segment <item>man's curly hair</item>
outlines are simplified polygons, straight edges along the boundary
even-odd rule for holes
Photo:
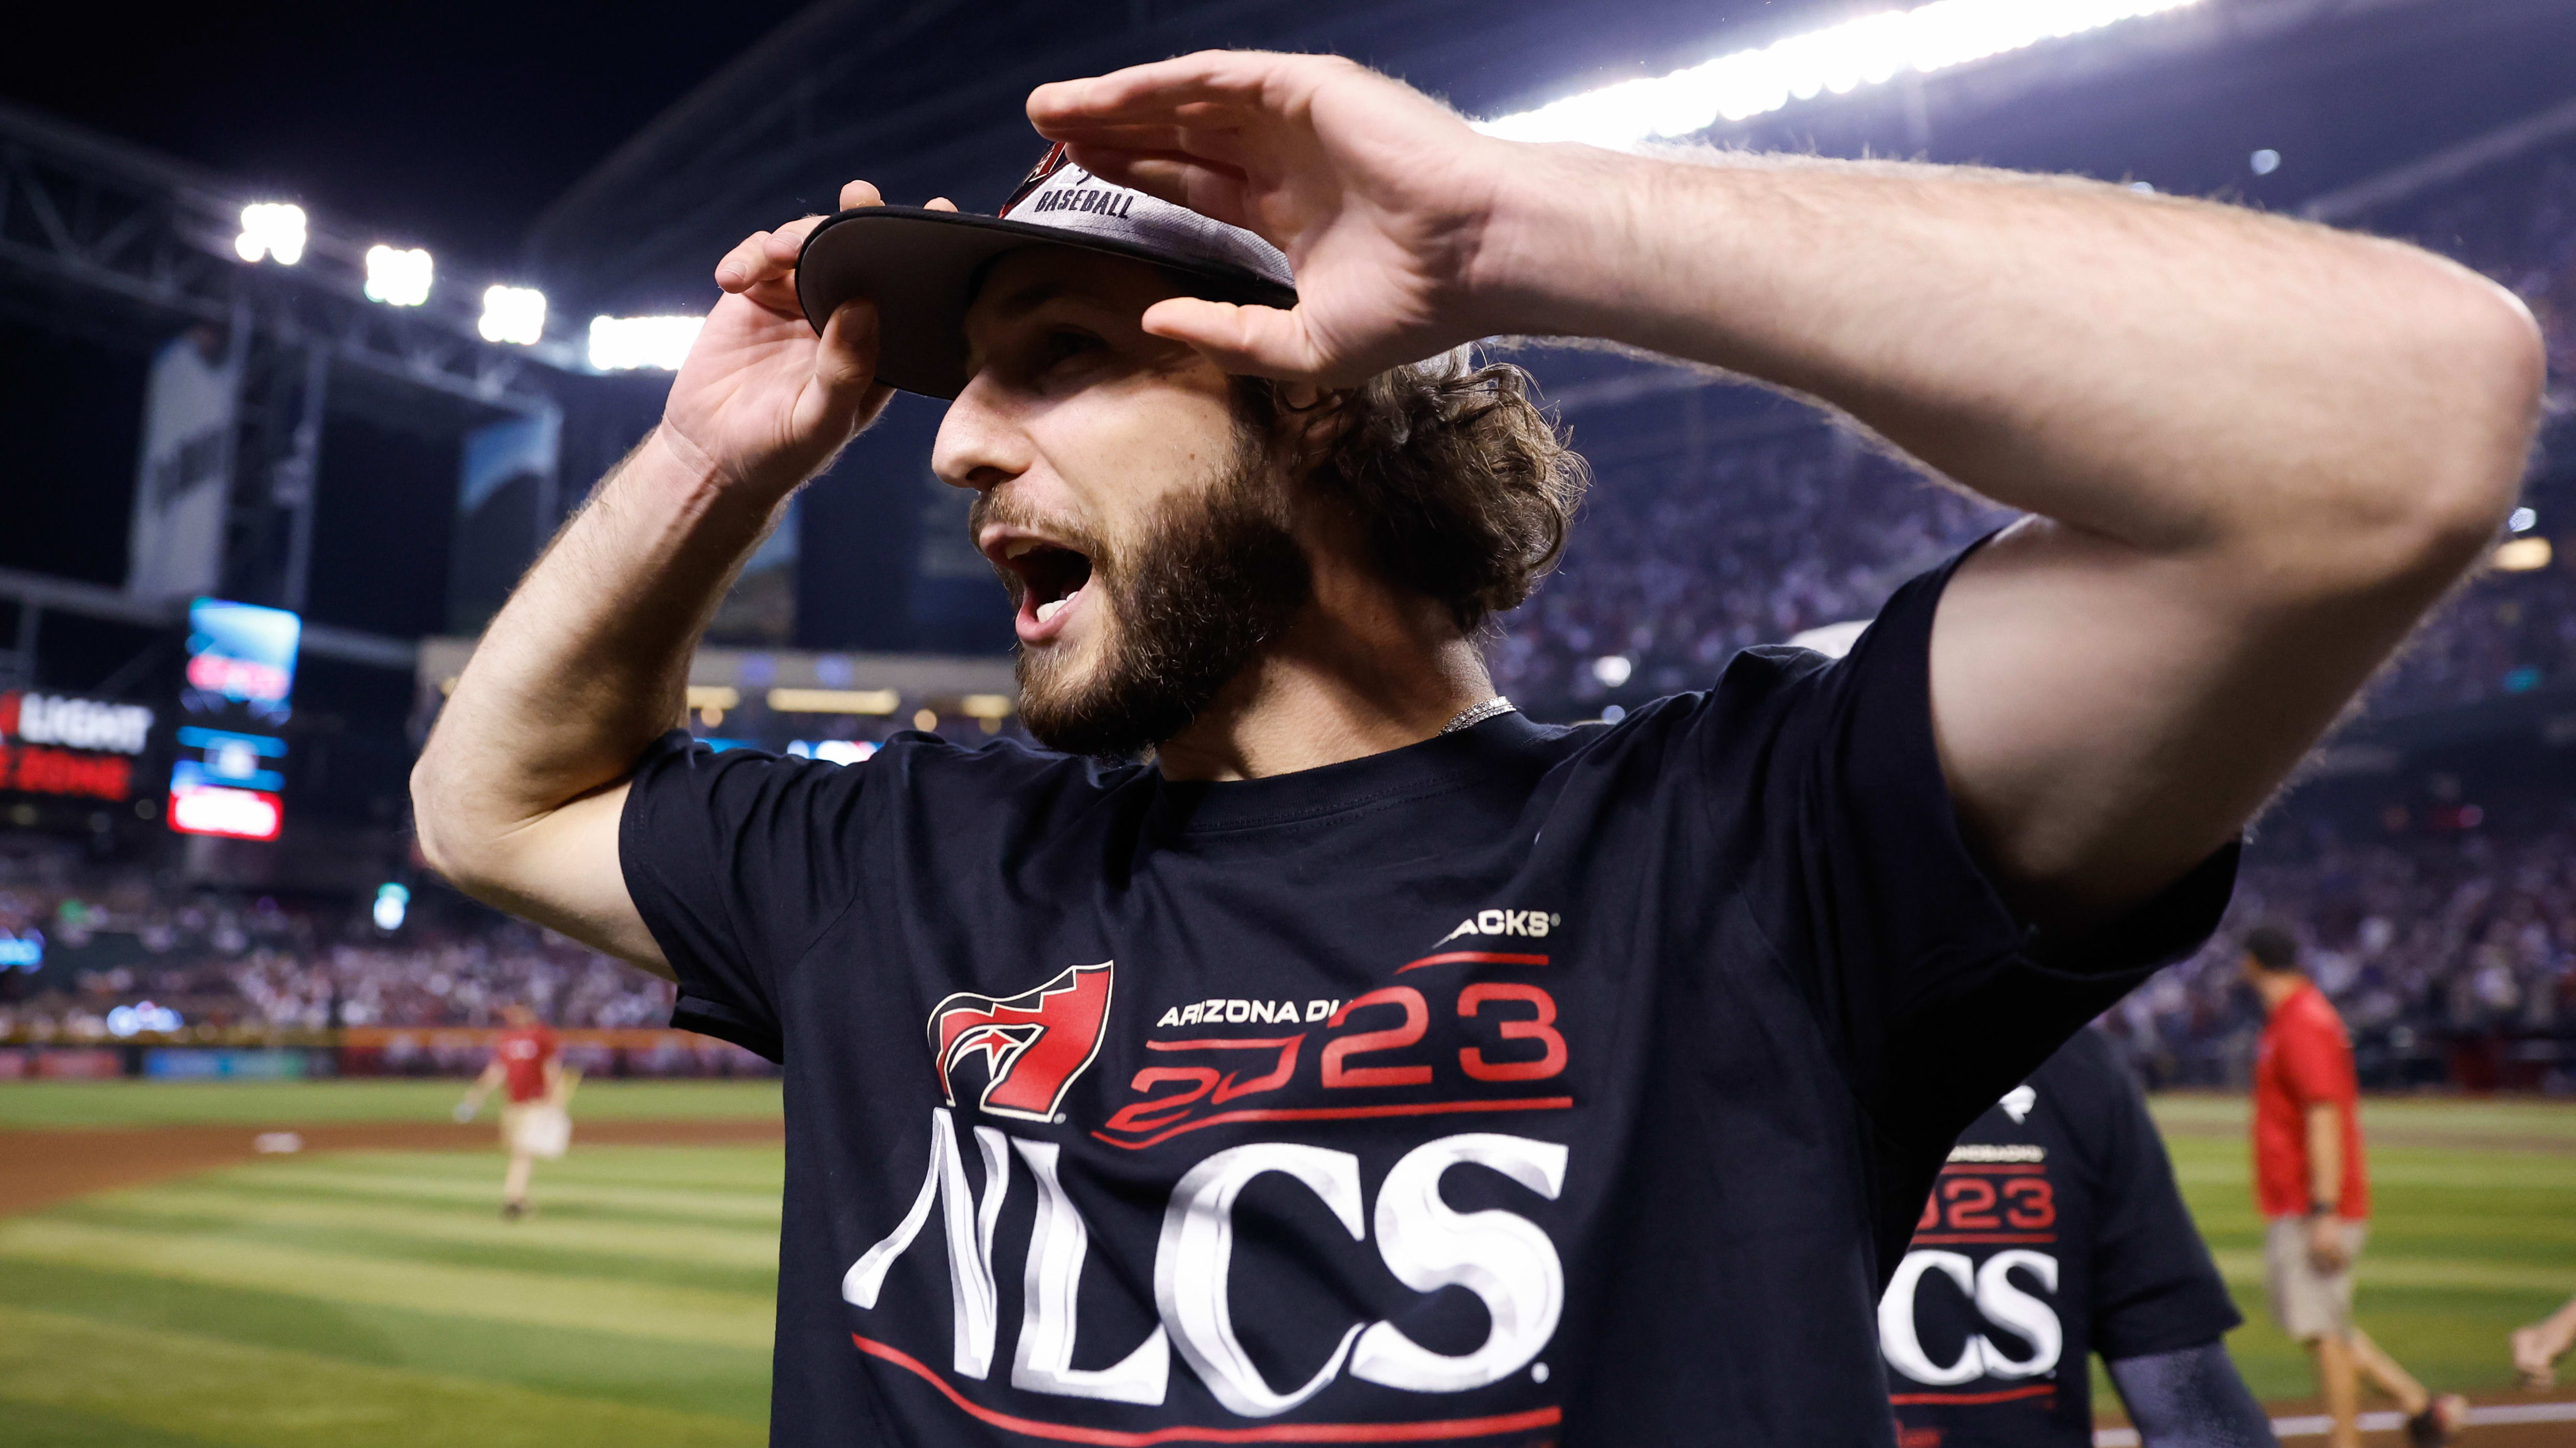
[[[1344,498],[1366,522],[1373,561],[1384,579],[1443,603],[1462,634],[1474,634],[1492,618],[1519,605],[1562,557],[1573,513],[1588,483],[1587,468],[1531,394],[1530,375],[1513,364],[1478,361],[1465,347],[1392,369],[1349,389],[1326,393],[1312,408],[1291,408],[1267,379],[1237,378],[1237,405],[1251,426],[1270,436],[1292,419],[1326,423],[1309,433],[1324,439],[1301,468],[1310,482]]]

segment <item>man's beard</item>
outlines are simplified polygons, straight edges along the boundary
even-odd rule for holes
[[[1284,631],[1312,596],[1311,567],[1288,527],[1281,493],[1249,440],[1206,493],[1168,498],[1130,545],[1093,553],[1086,602],[1098,608],[1099,661],[1085,677],[1057,651],[1020,650],[1016,665],[1022,722],[1041,742],[1070,754],[1138,758],[1183,731]]]

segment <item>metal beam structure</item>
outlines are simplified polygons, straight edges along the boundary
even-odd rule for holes
[[[2340,223],[2361,220],[2372,213],[2576,135],[2576,99],[2572,99],[2492,131],[2308,201],[2300,210],[2309,219]]]
[[[33,663],[44,617],[49,613],[70,614],[155,630],[179,629],[188,617],[184,603],[141,601],[113,588],[14,569],[0,568],[0,599],[17,605],[13,648],[0,651],[0,686],[23,687],[33,682]],[[418,643],[363,631],[307,622],[301,631],[300,650],[303,654],[407,673],[415,669],[421,652]]]
[[[252,327],[283,345],[324,351],[335,366],[358,370],[406,390],[423,389],[483,409],[534,413],[547,404],[537,387],[544,372],[583,370],[567,336],[526,348],[488,343],[478,334],[479,301],[448,287],[419,307],[388,307],[364,296],[364,243],[320,225],[311,225],[306,255],[295,267],[244,263],[232,249],[243,204],[266,197],[183,164],[23,109],[0,104],[0,285],[22,308],[49,298],[85,308],[108,306],[172,328],[196,321],[228,328],[247,310]]]
[[[558,335],[530,348],[487,343],[477,332],[479,301],[453,285],[417,307],[393,307],[365,297],[365,243],[308,216],[306,253],[296,265],[245,262],[233,249],[244,204],[271,198],[181,163],[29,111],[0,104],[0,308],[72,332],[144,350],[189,327],[204,326],[220,335],[241,390],[238,421],[227,443],[229,498],[222,587],[229,595],[302,611],[308,598],[325,408],[403,432],[448,438],[487,421],[553,411],[567,375],[582,372],[572,342]]]

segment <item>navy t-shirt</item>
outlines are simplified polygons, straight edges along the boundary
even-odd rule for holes
[[[909,734],[852,767],[663,742],[639,764],[620,834],[629,890],[681,981],[676,1020],[785,1062],[787,1158],[771,1434],[778,1444],[1353,1442],[1887,1444],[1891,1430],[1873,1310],[1954,1136],[2084,1022],[2212,929],[2232,884],[2232,847],[2111,932],[2050,950],[2002,904],[1963,842],[1929,731],[1927,644],[1945,569],[1904,587],[1845,661],[1782,648],[1739,655],[1714,690],[1661,700],[1614,726],[1550,727],[1510,714],[1402,749],[1285,776],[1209,785],[997,743],[972,750]]]
[[[2177,1189],[2166,1152],[2134,1081],[2097,1031],[2085,1030],[1975,1121],[1953,1146],[1880,1307],[1880,1335],[1901,1442],[1907,1448],[2089,1448],[2093,1440],[2088,1353],[2116,1362],[2215,1342],[2242,1321]]]

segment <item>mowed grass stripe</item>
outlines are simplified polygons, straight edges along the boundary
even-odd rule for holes
[[[58,1264],[0,1260],[0,1303],[123,1327],[212,1335],[236,1344],[303,1353],[345,1362],[493,1381],[564,1395],[766,1421],[770,1357],[758,1349],[667,1343],[569,1328],[468,1319],[367,1304],[332,1303],[284,1294]]]
[[[377,1080],[189,1083],[117,1080],[12,1082],[0,1088],[0,1128],[69,1128],[205,1124],[276,1126],[359,1121],[445,1121],[466,1085],[462,1080]],[[651,1120],[702,1119],[777,1119],[782,1112],[779,1082],[755,1079],[740,1081],[599,1081],[583,1083],[573,1100],[575,1118]]]
[[[86,1216],[96,1222],[111,1219],[137,1227],[185,1222],[227,1230],[248,1226],[288,1226],[320,1232],[360,1232],[388,1237],[587,1255],[701,1262],[721,1268],[774,1268],[778,1263],[778,1230],[773,1226],[713,1226],[644,1219],[561,1221],[546,1213],[516,1222],[447,1206],[410,1206],[390,1201],[330,1201],[312,1196],[284,1197],[219,1188],[156,1188],[97,1196],[54,1211],[54,1216]]]
[[[103,1416],[52,1406],[10,1401],[7,1406],[8,1443],[14,1448],[215,1448],[207,1439],[157,1430]]]
[[[380,1207],[371,1211],[281,1202],[246,1213],[230,1215],[166,1208],[157,1197],[134,1203],[92,1198],[46,1212],[48,1221],[195,1240],[207,1253],[226,1253],[240,1246],[265,1246],[382,1261],[644,1284],[730,1293],[768,1294],[774,1286],[775,1237],[756,1237],[740,1245],[731,1262],[714,1261],[716,1243],[707,1241],[705,1254],[622,1250],[582,1240],[600,1224],[553,1222],[554,1240],[535,1234],[504,1237],[513,1225],[451,1208],[444,1233],[434,1224],[391,1218],[432,1216]]]
[[[2576,1264],[2548,1266],[2530,1262],[2508,1264],[2408,1255],[2382,1255],[2365,1251],[2359,1280],[2370,1293],[2402,1288],[2466,1291],[2533,1293],[2556,1301],[2576,1292]],[[2258,1249],[2218,1249],[2212,1254],[2229,1286],[2259,1291],[2264,1283],[2263,1253]]]
[[[163,1188],[99,1195],[49,1213],[56,1218],[163,1231],[186,1229],[261,1239],[288,1232],[321,1245],[326,1236],[384,1239],[390,1250],[409,1251],[408,1242],[476,1248],[497,1265],[509,1257],[618,1260],[770,1273],[777,1261],[777,1229],[629,1219],[563,1220],[547,1212],[512,1224],[484,1212],[381,1201],[352,1201],[241,1192],[212,1186]]]
[[[467,1442],[483,1448],[750,1448],[765,1436],[760,1426],[737,1419],[569,1398],[511,1386],[333,1361],[322,1357],[222,1342],[202,1336],[107,1325],[75,1317],[0,1306],[0,1412],[18,1405],[134,1425],[149,1432],[233,1448],[438,1448]]]
[[[375,1304],[470,1318],[575,1328],[667,1341],[764,1348],[771,1338],[773,1294],[662,1285],[602,1278],[393,1260],[239,1240],[213,1244],[192,1234],[151,1232],[38,1216],[0,1221],[0,1257],[137,1272],[208,1284],[274,1290],[333,1302]]]
[[[593,1185],[540,1171],[532,1194],[543,1211],[600,1219],[653,1220],[777,1226],[781,1210],[774,1182],[761,1193]],[[291,1166],[263,1164],[239,1169],[225,1184],[235,1189],[298,1196],[329,1194],[341,1198],[470,1204],[487,1209],[498,1207],[500,1162],[466,1157],[484,1166],[471,1174],[435,1175],[423,1172],[347,1171],[318,1161]]]
[[[784,1148],[775,1144],[664,1146],[584,1143],[577,1134],[569,1156],[539,1164],[540,1181],[607,1187],[629,1186],[666,1189],[703,1189],[723,1192],[762,1191],[774,1198],[783,1177]],[[429,1175],[497,1183],[503,1159],[497,1145],[490,1152],[386,1149],[271,1159],[266,1164],[282,1168],[309,1166],[356,1175]]]

